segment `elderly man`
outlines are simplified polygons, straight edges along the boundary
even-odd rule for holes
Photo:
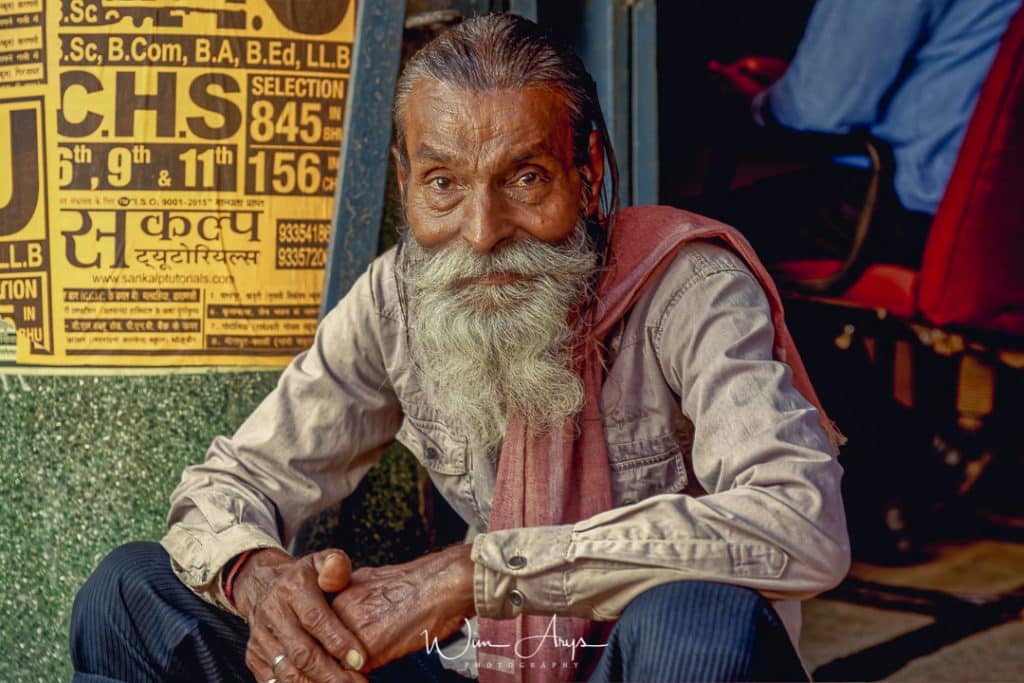
[[[783,323],[777,296],[746,243],[722,224],[664,207],[616,211],[601,189],[615,162],[592,80],[578,59],[535,25],[513,15],[491,15],[468,21],[434,40],[410,62],[399,82],[394,109],[398,174],[409,229],[401,245],[378,258],[321,325],[313,347],[293,361],[272,393],[233,437],[215,440],[204,464],[187,469],[173,497],[169,531],[162,544],[125,545],[107,558],[79,594],[71,626],[76,680],[237,680],[278,681],[447,680],[791,680],[805,677],[793,645],[799,631],[799,600],[836,584],[848,568],[848,547],[833,448],[838,436],[824,416]],[[347,496],[395,438],[409,447],[471,530],[471,540],[406,564],[353,571],[342,548],[295,559],[284,549],[308,516]]]

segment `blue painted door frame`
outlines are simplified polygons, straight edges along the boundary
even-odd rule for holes
[[[357,7],[356,38],[344,123],[344,131],[321,307],[321,318],[338,302],[377,253],[384,200],[388,149],[391,136],[391,100],[398,73],[407,0],[360,0]],[[656,0],[571,0],[578,4],[583,21],[575,38],[578,49],[594,78],[618,158],[620,177],[620,204],[625,205],[656,203],[658,195],[656,33]],[[465,16],[491,11],[512,11],[535,20],[543,15],[544,0],[436,0],[436,9],[457,9]],[[552,3],[566,3],[570,0],[545,0]]]

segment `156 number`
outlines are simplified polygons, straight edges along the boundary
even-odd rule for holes
[[[256,194],[264,194],[268,192],[268,180],[270,192],[278,194],[314,194],[321,190],[322,181],[321,158],[319,154],[312,152],[300,152],[277,150],[260,150],[247,157],[247,164],[253,168],[247,179],[247,191]]]

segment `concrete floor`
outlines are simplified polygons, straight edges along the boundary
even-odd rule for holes
[[[932,560],[919,564],[901,567],[887,567],[855,562],[847,580],[838,589],[805,604],[801,650],[815,681],[876,680],[923,681],[1024,681],[1024,560],[1024,543],[996,540],[946,541],[931,548]]]

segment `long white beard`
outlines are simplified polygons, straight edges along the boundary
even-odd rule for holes
[[[581,410],[584,398],[582,382],[573,369],[572,356],[574,336],[567,323],[570,312],[587,291],[599,260],[582,219],[567,242],[555,246],[535,239],[522,240],[490,254],[479,254],[464,243],[434,251],[427,251],[409,235],[397,273],[407,290],[412,350],[430,388],[443,404],[439,408],[474,445],[495,453],[503,438],[508,414],[519,410],[539,434],[562,425]],[[466,279],[501,273],[522,274],[524,278],[507,285],[465,284]]]

